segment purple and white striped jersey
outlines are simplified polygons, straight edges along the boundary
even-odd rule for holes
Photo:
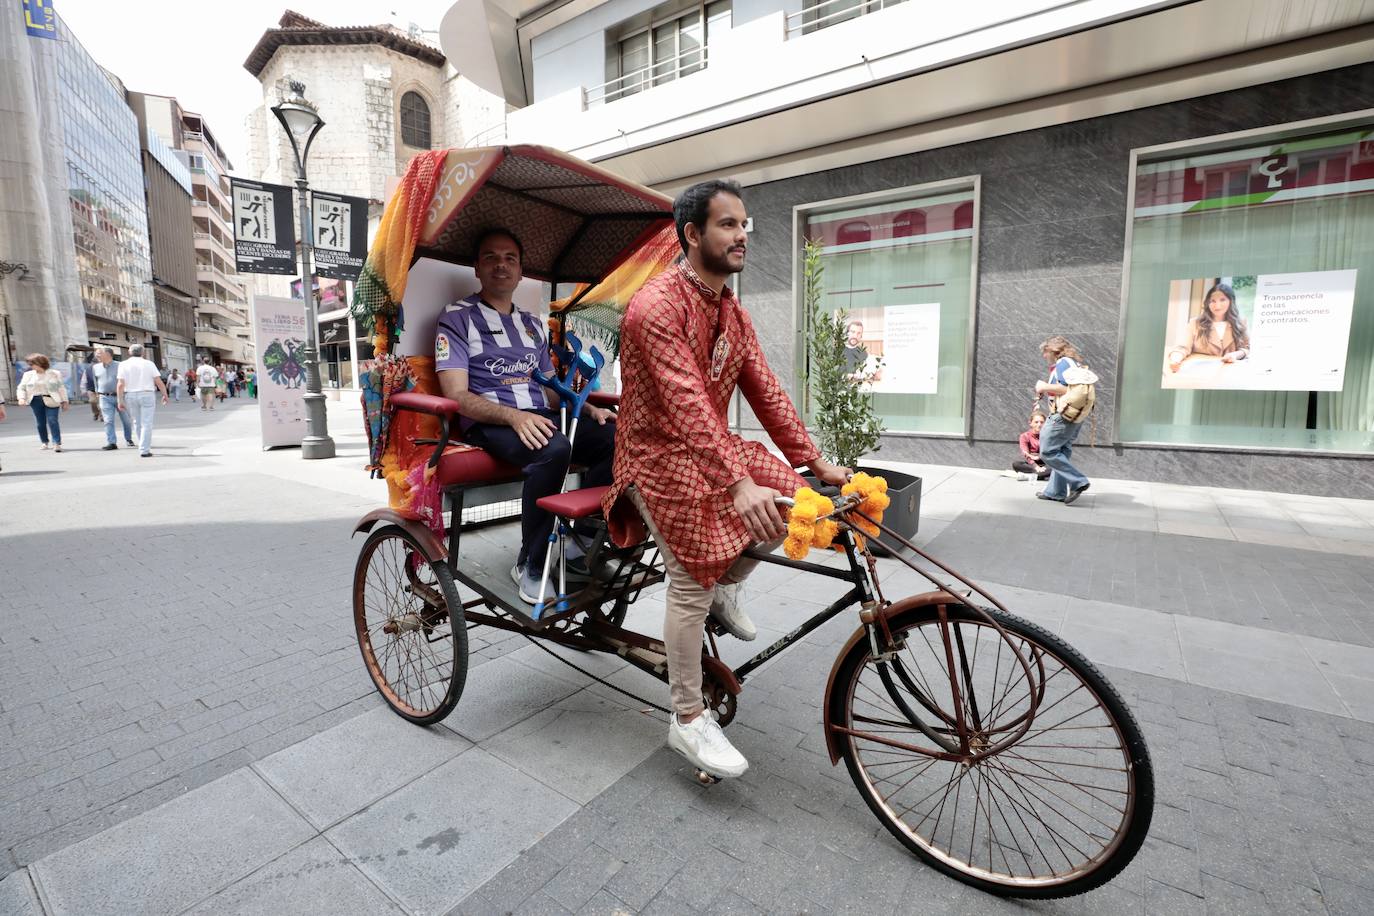
[[[547,406],[542,386],[532,377],[535,370],[551,374],[553,370],[540,319],[516,306],[510,315],[503,314],[474,294],[446,307],[438,322],[435,341],[435,370],[462,369],[468,371],[468,390],[498,404],[522,410],[543,409]],[[462,425],[465,430],[473,422],[463,417]]]

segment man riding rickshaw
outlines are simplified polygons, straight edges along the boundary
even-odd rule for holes
[[[668,742],[706,783],[743,775],[749,765],[725,736],[745,680],[762,665],[848,608],[858,607],[860,625],[837,656],[823,699],[822,728],[832,764],[844,760],[856,787],[892,835],[933,867],[989,892],[1034,898],[1078,894],[1111,880],[1134,856],[1148,831],[1154,791],[1148,751],[1129,711],[1102,675],[1059,638],[1013,615],[990,595],[882,525],[886,483],[826,461],[764,358],[747,311],[727,284],[747,258],[746,212],[740,187],[724,180],[693,185],[674,202],[572,157],[536,146],[434,152],[416,158],[388,207],[354,300],[354,315],[374,332],[377,361],[364,383],[372,472],[387,480],[392,505],[369,513],[355,529],[367,533],[354,578],[354,620],[363,660],[375,684],[396,713],[423,726],[444,719],[464,694],[468,629],[479,624],[521,633],[543,645],[609,653],[669,684],[670,709],[638,696],[639,703],[667,714]],[[717,636],[756,637],[738,586],[760,561],[847,583],[846,593],[737,668],[721,660]],[[889,601],[866,537],[892,535],[910,552],[893,558],[929,579],[935,590]],[[438,307],[407,286],[423,258],[473,268],[477,287]],[[643,590],[667,579],[662,640],[626,628],[626,615]],[[466,511],[493,491],[509,498],[512,486],[521,490],[519,522],[487,530]],[[738,388],[783,457],[728,430],[727,408]],[[548,281],[553,299],[548,322],[517,302],[522,277]],[[840,565],[807,561],[812,548],[839,550]],[[618,359],[622,391],[597,390]]]

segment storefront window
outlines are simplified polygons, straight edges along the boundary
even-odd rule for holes
[[[873,391],[875,407],[889,432],[965,435],[967,431],[970,374],[969,353],[976,256],[976,189],[974,179],[889,194],[829,202],[800,209],[801,236],[823,244],[824,308],[847,313],[855,371]],[[805,366],[806,353],[800,352],[795,365]]]
[[[1374,194],[1374,131],[1367,125],[1223,145],[1204,142],[1182,155],[1176,149],[1157,155],[1137,155],[1121,367],[1119,441],[1374,452]]]

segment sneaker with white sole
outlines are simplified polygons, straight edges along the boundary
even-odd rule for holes
[[[740,606],[740,601],[743,594],[743,582],[736,583],[719,583],[715,586],[710,614],[728,632],[742,640],[749,641],[756,639],[758,632],[756,627]]]
[[[740,777],[749,767],[745,757],[733,746],[711,714],[704,710],[700,715],[685,725],[680,722],[676,713],[671,714],[668,741],[668,746],[681,755],[697,768],[719,778]]]
[[[511,576],[518,588],[520,599],[533,606],[539,602],[540,583],[537,574],[530,574],[518,564],[511,568]],[[547,605],[557,599],[557,589],[554,582],[550,580],[548,588],[544,591],[544,600]]]

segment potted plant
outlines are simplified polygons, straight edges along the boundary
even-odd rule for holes
[[[845,310],[830,311],[823,308],[823,245],[808,238],[803,249],[803,303],[809,359],[803,373],[811,420],[823,456],[831,462],[887,478],[891,505],[884,516],[884,524],[909,540],[918,532],[921,478],[901,472],[862,466],[862,457],[879,450],[882,424],[875,411],[869,381],[881,367],[881,357],[856,367],[847,351],[848,314]],[[886,534],[878,543],[890,550],[903,549]]]

